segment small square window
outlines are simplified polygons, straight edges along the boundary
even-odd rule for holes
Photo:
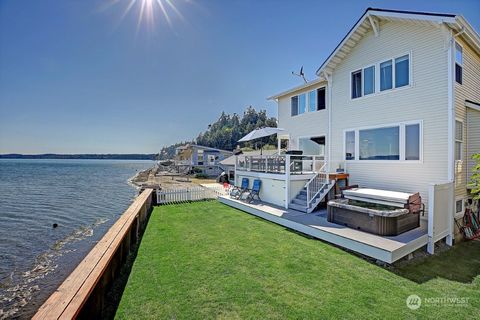
[[[463,199],[460,199],[456,201],[456,214],[462,214],[464,210],[463,206],[464,204]]]

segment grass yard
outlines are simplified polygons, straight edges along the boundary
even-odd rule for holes
[[[480,312],[480,241],[458,246],[440,255],[394,269],[388,270],[326,243],[308,238],[279,226],[214,201],[157,207],[153,211],[116,314],[117,319],[203,319],[207,318],[240,319],[309,319],[331,318],[354,319],[408,319],[421,318],[444,319],[477,319]],[[424,298],[468,298],[468,303],[452,306],[434,302],[426,303]],[[423,299],[420,309],[410,310],[406,305],[406,298],[414,293]]]

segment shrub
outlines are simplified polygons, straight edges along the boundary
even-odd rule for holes
[[[195,167],[192,169],[192,172],[198,174],[198,173],[202,173],[203,171],[201,168]]]
[[[472,157],[476,162],[476,163],[473,168],[473,173],[471,177],[469,186],[470,186],[472,195],[474,200],[480,200],[480,153],[472,156]]]

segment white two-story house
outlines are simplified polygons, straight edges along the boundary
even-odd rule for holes
[[[238,159],[236,169],[236,183],[240,184],[242,176],[262,180],[261,200],[286,208],[303,209],[292,200],[320,172],[330,173],[341,171],[348,173],[350,183],[371,188],[409,192],[420,192],[425,206],[429,207],[429,188],[433,185],[451,181],[454,186],[450,194],[452,207],[448,209],[452,217],[461,215],[469,195],[467,183],[473,166],[472,155],[480,152],[480,36],[461,15],[401,11],[368,8],[316,72],[317,78],[302,85],[271,96],[278,104],[278,127],[285,129],[279,136],[279,149],[302,150],[304,156],[285,155],[283,160],[253,159]],[[304,211],[311,212],[319,197],[305,204]]]

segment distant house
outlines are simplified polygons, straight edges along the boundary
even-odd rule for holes
[[[203,173],[209,176],[218,176],[223,170],[220,166],[220,162],[233,154],[233,152],[225,150],[192,144],[178,147],[176,150],[175,159],[175,164],[179,167],[181,167],[190,171],[199,172]]]
[[[231,184],[234,184],[235,180],[235,167],[236,157],[235,155],[231,155],[231,156],[221,161],[220,162],[220,166],[222,167],[223,171],[227,173],[229,180]],[[250,151],[242,152],[242,156],[260,156],[261,153],[264,156],[271,156],[276,154],[279,152],[276,150],[267,150],[259,151],[261,150],[257,150],[253,151]]]

